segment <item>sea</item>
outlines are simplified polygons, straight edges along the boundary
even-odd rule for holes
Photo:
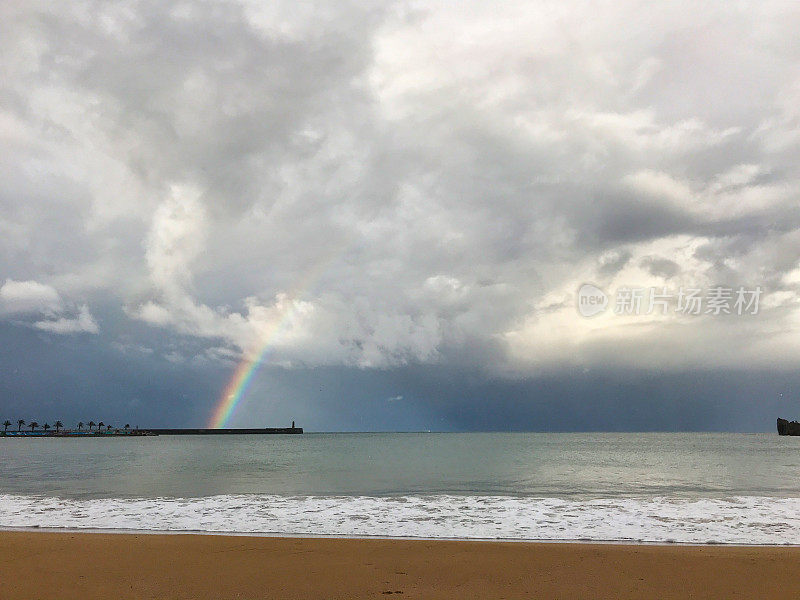
[[[243,534],[423,538],[781,545],[800,544],[800,439],[773,434],[685,433],[309,433],[302,435],[185,436],[82,438],[0,438],[0,528],[39,528],[155,532],[210,532]]]

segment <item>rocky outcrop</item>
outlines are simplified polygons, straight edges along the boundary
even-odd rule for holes
[[[800,436],[800,424],[796,421],[791,421],[791,422],[781,418],[777,418],[777,427],[779,435]]]

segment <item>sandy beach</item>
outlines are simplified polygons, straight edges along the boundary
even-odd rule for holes
[[[0,598],[26,599],[54,595],[62,599],[127,598],[225,599],[230,598],[353,599],[395,596],[430,599],[487,598],[796,598],[800,593],[800,548],[482,542],[245,537],[239,536],[66,533],[0,531]]]

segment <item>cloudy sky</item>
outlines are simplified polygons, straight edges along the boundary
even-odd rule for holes
[[[634,2],[281,2],[40,2],[11,0],[0,9],[0,418],[124,421],[146,425],[203,425],[240,361],[267,354],[231,425],[281,425],[293,419],[313,430],[414,429],[705,429],[772,430],[776,416],[800,417],[800,9],[795,2],[662,3]],[[678,311],[679,291],[697,289],[705,301],[713,288],[731,289],[730,313]],[[587,282],[608,294],[608,309],[588,319],[577,311],[578,289]],[[737,315],[736,291],[762,289],[757,305]],[[640,314],[616,304],[626,288],[643,293]],[[667,307],[648,310],[650,289],[671,298]]]

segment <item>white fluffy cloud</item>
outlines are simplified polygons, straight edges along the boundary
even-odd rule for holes
[[[57,334],[88,333],[98,334],[99,328],[87,305],[72,308],[62,300],[61,295],[52,286],[34,281],[15,281],[8,278],[0,288],[0,299],[2,312],[15,318],[39,319],[31,324],[38,329]]]
[[[60,314],[59,297],[25,285],[46,280],[65,297],[116,303],[130,316],[164,332],[206,339],[220,357],[270,346],[279,364],[342,364],[381,368],[409,362],[458,362],[523,372],[559,365],[633,364],[660,367],[703,363],[747,366],[776,357],[787,364],[800,363],[797,268],[800,263],[800,159],[797,11],[785,2],[705,5],[571,2],[447,3],[425,2],[336,3],[240,2],[185,7],[153,2],[11,3],[0,8],[0,92],[6,100],[0,111],[0,266],[12,284],[5,306],[32,304],[55,312],[36,326],[51,331],[97,330],[88,308]],[[581,319],[574,310],[575,290],[586,280],[610,290],[623,286],[761,285],[765,290],[763,312],[753,319]]]
[[[16,281],[7,278],[5,282],[0,288],[0,296],[3,312],[10,313],[30,313],[60,310],[62,303],[61,298],[56,290],[51,286],[30,280],[26,281]]]
[[[432,315],[411,316],[392,310],[378,311],[362,302],[346,306],[339,296],[324,296],[311,300],[301,299],[302,289],[279,291],[267,302],[252,296],[243,299],[244,308],[239,312],[205,305],[193,297],[192,267],[201,255],[207,238],[206,215],[195,191],[174,185],[170,195],[156,212],[146,246],[146,255],[152,286],[152,298],[128,308],[129,315],[153,325],[175,329],[181,333],[222,340],[252,354],[259,354],[267,343],[278,353],[277,360],[285,364],[347,364],[368,367],[381,367],[404,363],[409,360],[426,360],[435,358],[440,335]]]

